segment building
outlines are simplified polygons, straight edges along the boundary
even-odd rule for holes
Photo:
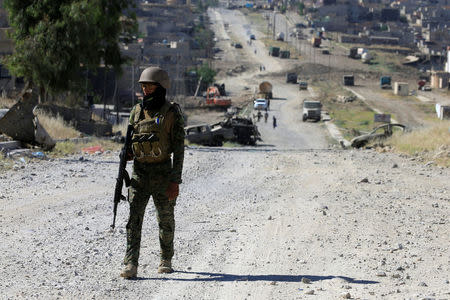
[[[394,94],[400,96],[408,96],[409,94],[409,90],[408,83],[400,82],[395,82],[394,85]]]

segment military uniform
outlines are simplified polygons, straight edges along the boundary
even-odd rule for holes
[[[150,142],[134,142],[132,146],[134,157],[133,171],[129,193],[130,213],[129,220],[126,226],[127,232],[127,248],[123,264],[137,267],[140,253],[141,232],[146,206],[151,196],[155,205],[159,231],[161,259],[170,261],[174,254],[173,243],[175,226],[174,213],[175,199],[171,201],[167,198],[166,191],[170,182],[181,184],[181,179],[184,155],[184,123],[182,114],[179,105],[165,101],[162,107],[155,111],[144,109],[140,103],[134,107],[130,115],[130,123],[134,128],[133,139],[157,131],[157,140]],[[174,158],[169,158],[172,153]]]

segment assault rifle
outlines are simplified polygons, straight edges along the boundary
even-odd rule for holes
[[[128,154],[128,150],[129,152],[131,147],[132,141],[133,127],[132,125],[128,125],[127,131],[125,139],[125,143],[121,151],[120,155],[120,159],[118,177],[116,178],[116,182],[114,196],[113,218],[113,222],[110,228],[115,229],[115,223],[118,205],[121,200],[126,200],[126,197],[122,195],[123,182],[124,184],[124,181],[127,188],[131,182],[130,177],[126,169]]]

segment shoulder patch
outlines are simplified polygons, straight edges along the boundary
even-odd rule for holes
[[[178,104],[174,102],[170,102],[171,106],[170,109],[174,111],[180,115],[183,115],[182,110],[179,104]]]
[[[141,111],[141,106],[138,102],[132,109],[130,113],[130,124],[134,125],[134,124],[138,122],[140,117]]]

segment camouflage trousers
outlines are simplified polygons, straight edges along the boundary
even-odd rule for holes
[[[174,212],[175,200],[169,201],[165,193],[169,183],[168,175],[170,171],[171,165],[170,160],[168,163],[146,164],[135,161],[133,167],[133,171],[129,193],[130,213],[128,222],[126,226],[127,234],[127,246],[124,260],[124,264],[132,263],[137,266],[140,254],[141,232],[146,207],[151,195],[156,209],[156,215],[159,227],[159,238],[161,259],[170,260],[173,256],[174,252],[173,247],[174,231],[175,227]]]

